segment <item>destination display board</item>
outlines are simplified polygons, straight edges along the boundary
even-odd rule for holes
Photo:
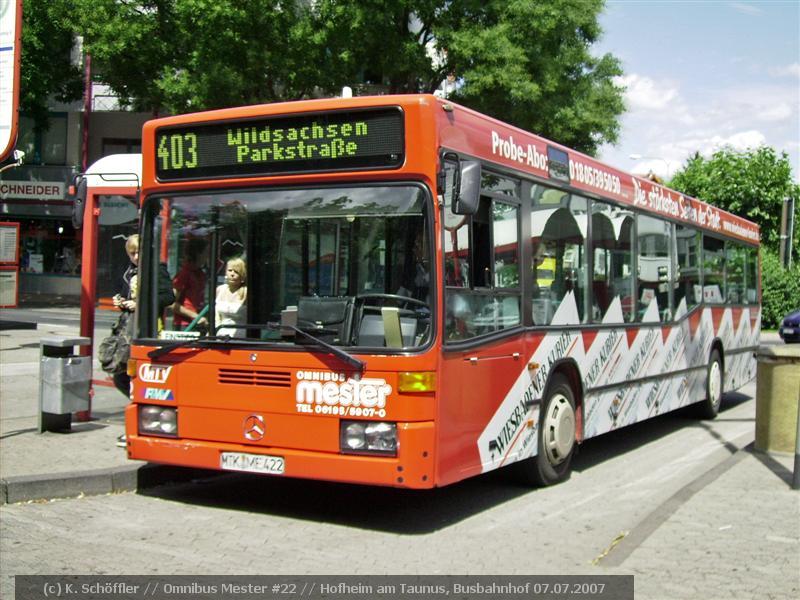
[[[398,168],[404,161],[404,136],[403,113],[398,107],[376,109],[331,112],[219,122],[195,125],[158,128],[155,137],[156,176],[161,181],[227,178],[311,172],[363,169]]]

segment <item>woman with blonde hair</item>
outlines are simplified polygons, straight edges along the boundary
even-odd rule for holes
[[[247,289],[246,285],[247,273],[246,264],[243,258],[237,257],[228,260],[226,264],[225,283],[217,288],[215,304],[215,324],[217,328],[217,335],[229,335],[233,337],[246,337],[246,330],[233,326],[246,324],[246,305]]]
[[[138,289],[138,275],[139,234],[133,234],[126,239],[125,249],[130,261],[130,263],[123,275],[123,293],[115,295],[112,300],[115,307],[124,312],[133,312],[136,308],[136,301]]]

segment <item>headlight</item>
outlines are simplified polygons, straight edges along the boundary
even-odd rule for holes
[[[352,422],[348,424],[343,423],[342,432],[342,450],[361,450],[366,448],[365,427],[365,423],[357,422]]]
[[[340,425],[340,448],[343,453],[356,453],[390,455],[394,456],[397,452],[397,428],[396,423],[384,422],[356,421],[342,421]]]
[[[144,434],[177,437],[177,409],[173,407],[169,407],[149,405],[144,405],[139,407],[139,433]]]

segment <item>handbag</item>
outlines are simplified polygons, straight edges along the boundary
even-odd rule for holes
[[[98,349],[98,359],[103,371],[110,374],[117,374],[127,371],[127,363],[130,356],[130,349],[131,337],[129,329],[129,324],[132,313],[123,312],[118,319],[112,328],[111,334],[102,340]]]

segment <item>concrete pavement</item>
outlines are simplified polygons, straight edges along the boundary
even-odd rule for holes
[[[800,596],[800,493],[790,490],[793,456],[757,453],[752,448],[755,427],[752,435],[730,447],[727,459],[709,458],[706,471],[650,513],[634,529],[623,533],[595,563],[607,573],[648,574],[637,581],[637,597],[668,598],[713,598],[715,588],[735,592],[728,597],[782,598]],[[45,335],[77,335],[77,310],[61,309],[38,309],[14,312],[15,319],[32,319],[38,324],[35,330],[0,330],[0,457],[1,503],[12,503],[140,489],[179,474],[192,477],[191,471],[149,467],[127,459],[125,451],[114,443],[123,430],[123,411],[127,402],[95,364],[95,395],[93,401],[94,421],[73,424],[72,433],[37,433],[39,338]],[[762,558],[753,562],[744,561],[736,572],[719,574],[714,567],[718,559],[736,553]],[[96,331],[97,340],[105,335],[114,316],[105,314]],[[780,343],[776,335],[765,334],[763,341]],[[8,311],[0,311],[0,319],[10,320]],[[775,578],[775,586],[763,584]]]
[[[79,310],[68,305],[23,309],[0,309],[0,321],[35,325],[37,329],[0,329],[0,478],[0,504],[48,498],[135,489],[137,475],[144,463],[128,460],[124,449],[116,447],[116,438],[124,432],[124,410],[128,400],[114,388],[110,379],[94,360],[93,379],[92,422],[73,422],[71,433],[38,433],[39,339],[45,336],[76,336],[79,329]],[[95,340],[100,340],[108,333],[116,315],[113,311],[97,310]],[[763,334],[762,343],[782,343],[776,334]],[[753,468],[765,468],[764,463],[756,460],[743,463]]]
[[[0,329],[0,466],[0,504],[132,490],[161,481],[163,477],[184,478],[190,474],[181,469],[147,466],[143,462],[129,460],[124,449],[116,446],[116,440],[124,431],[124,409],[129,400],[116,389],[95,359],[93,366],[92,420],[87,422],[73,422],[71,431],[38,433],[38,407],[40,339],[46,336],[77,336],[79,329],[79,310],[71,307],[50,307],[31,309],[0,309],[0,320],[5,328]],[[109,332],[116,315],[109,311],[97,311],[95,340],[100,340]]]

